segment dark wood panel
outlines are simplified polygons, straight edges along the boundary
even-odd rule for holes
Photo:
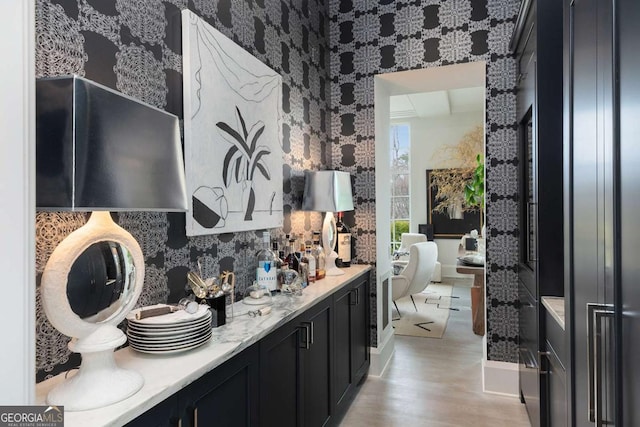
[[[333,381],[331,362],[333,349],[332,342],[332,322],[333,314],[331,301],[325,301],[319,305],[315,306],[309,314],[304,316],[303,323],[309,322],[311,326],[311,336],[309,349],[303,350],[303,364],[304,368],[303,385],[304,394],[303,411],[304,426],[312,427],[325,425],[332,416],[332,406],[331,402]]]
[[[259,348],[255,344],[221,365],[211,372],[206,374],[179,393],[179,404],[185,414],[187,425],[209,425],[213,419],[219,425],[248,426],[257,425],[258,416],[257,409],[259,370]]]
[[[369,339],[370,335],[369,330],[368,292],[369,284],[368,280],[362,280],[353,286],[352,298],[356,298],[352,307],[351,330],[352,336],[351,340],[352,346],[352,372],[355,377],[353,380],[357,382],[364,373],[368,369],[370,360]]]
[[[350,305],[351,287],[338,291],[334,296],[334,317],[335,321],[334,336],[334,373],[335,377],[334,394],[337,405],[341,405],[345,397],[350,390],[352,381],[351,374],[351,328],[344,325],[351,325],[351,310]]]
[[[637,368],[640,351],[640,341],[637,334],[640,329],[640,288],[638,284],[640,276],[640,263],[638,259],[640,220],[640,152],[638,140],[640,133],[640,121],[638,115],[640,108],[640,56],[638,52],[638,40],[640,36],[640,3],[636,0],[621,0],[616,2],[619,8],[619,98],[620,130],[619,209],[620,238],[619,245],[616,249],[620,256],[620,288],[619,299],[616,303],[620,310],[620,362],[617,375],[622,396],[618,401],[621,405],[621,426],[640,425],[640,410],[637,405],[640,400],[640,382]]]
[[[264,426],[279,426],[286,427],[300,425],[302,421],[300,409],[301,405],[301,356],[300,352],[301,338],[300,329],[294,323],[289,323],[263,339],[260,343],[260,423]]]

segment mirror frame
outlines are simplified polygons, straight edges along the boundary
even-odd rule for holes
[[[85,225],[72,233],[59,244],[50,257],[46,265],[42,276],[41,287],[42,305],[49,320],[54,327],[65,335],[76,338],[84,338],[105,324],[118,325],[135,305],[142,291],[145,267],[143,255],[140,247],[136,240],[126,231],[113,222],[109,212],[95,211]],[[67,286],[70,269],[78,257],[91,245],[103,241],[112,241],[123,245],[131,254],[135,271],[135,281],[132,285],[132,291],[120,309],[99,323],[93,323],[79,317],[72,309],[67,297]]]

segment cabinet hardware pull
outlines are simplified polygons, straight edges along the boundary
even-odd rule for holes
[[[356,305],[359,305],[360,304],[359,293],[359,288],[357,288],[355,289],[356,293]]]
[[[529,356],[530,352],[526,349],[522,348],[518,351],[520,351],[524,366],[528,369],[537,369],[538,367],[535,361],[533,356]]]
[[[308,328],[308,335],[310,336],[309,340],[310,344],[314,344],[314,322],[312,321],[308,322],[302,322],[303,325],[305,325],[305,328]]]
[[[613,305],[609,304],[587,303],[587,333],[588,337],[587,341],[588,349],[587,353],[588,377],[588,417],[589,421],[594,422],[596,426],[601,426],[608,423],[602,419],[602,395],[601,391],[603,380],[602,376],[603,360],[600,354],[600,350],[601,346],[603,318],[607,317],[612,318],[614,315]]]
[[[349,304],[352,305],[357,305],[356,293],[357,289],[352,289],[349,293]]]
[[[194,419],[194,427],[198,427],[198,407],[194,408],[194,413],[193,411]]]
[[[182,427],[182,418],[179,418],[178,421],[177,425],[179,426],[177,427]]]
[[[548,358],[551,354],[549,351],[539,351],[537,352],[538,356],[538,366],[540,367],[540,371],[539,374],[541,375],[545,375],[549,373],[548,369],[543,370],[542,367],[543,366],[542,361],[542,357],[544,356]]]
[[[298,327],[298,329],[302,330],[303,328],[305,332],[304,342],[304,346],[303,348],[308,350],[310,347],[310,329],[309,322],[303,322],[303,325]]]

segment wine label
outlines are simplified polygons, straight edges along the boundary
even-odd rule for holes
[[[273,291],[277,289],[277,270],[275,266],[271,261],[260,261],[257,269],[256,270],[256,278],[258,285],[264,285],[269,291]]]
[[[351,262],[351,233],[338,233],[338,257],[344,262]]]

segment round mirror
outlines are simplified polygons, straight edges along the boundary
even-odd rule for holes
[[[75,259],[69,271],[66,292],[71,309],[83,320],[95,323],[105,322],[118,315],[133,295],[135,276],[135,269],[131,252],[121,243],[114,241],[100,241],[89,246]]]
[[[108,212],[97,211],[93,213],[86,224],[66,237],[53,252],[44,269],[41,284],[42,302],[45,313],[53,326],[65,335],[76,338],[84,338],[106,325],[116,326],[122,321],[135,304],[142,290],[144,278],[144,258],[139,245],[131,235],[113,222]]]

